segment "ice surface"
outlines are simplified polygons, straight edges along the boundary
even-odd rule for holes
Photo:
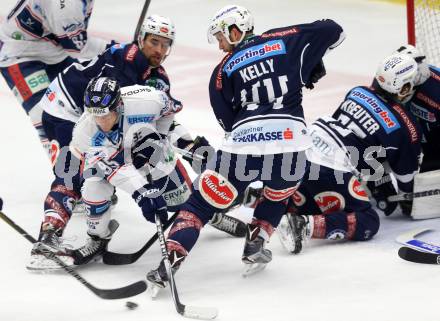
[[[382,219],[379,234],[370,242],[333,244],[322,241],[313,241],[296,257],[284,252],[275,235],[269,245],[275,258],[261,273],[245,279],[240,276],[243,268],[240,258],[244,240],[231,238],[207,226],[190,257],[176,276],[181,302],[191,305],[219,307],[219,320],[286,321],[395,321],[438,321],[438,290],[440,286],[439,267],[414,264],[402,261],[397,255],[398,244],[393,241],[399,233],[418,227],[439,228],[439,220],[413,222],[399,216]],[[369,83],[379,60],[406,41],[405,8],[400,5],[362,0],[270,0],[240,1],[255,15],[257,33],[273,27],[312,21],[321,18],[333,18],[344,27],[348,38],[339,48],[325,58],[328,76],[319,83],[314,91],[305,93],[304,106],[308,121],[331,112],[351,86]],[[176,313],[169,292],[164,290],[154,302],[145,293],[129,300],[140,304],[136,310],[127,310],[125,300],[109,301],[101,300],[66,273],[34,274],[24,270],[31,247],[29,243],[4,223],[0,221],[0,321],[87,321],[182,320],[181,316]],[[181,99],[186,107],[177,118],[195,134],[205,135],[216,145],[220,142],[222,133],[210,109],[207,91],[207,82],[213,68],[223,55],[206,42],[206,28],[209,18],[227,2],[222,0],[153,0],[149,11],[173,17],[177,27],[177,43],[165,65],[172,80],[172,90],[175,97]],[[4,81],[0,81],[0,145],[2,149],[0,164],[0,196],[5,200],[4,212],[36,237],[42,215],[43,201],[52,179],[51,172],[33,128]],[[130,40],[135,27],[143,1],[97,0],[89,29],[102,37]],[[161,257],[158,244],[131,266],[107,266],[95,263],[78,270],[85,278],[98,287],[106,288],[119,287],[144,278],[147,271],[156,266]],[[146,222],[129,196],[119,193],[120,201],[114,213],[121,225],[110,245],[112,251],[132,252],[140,248],[154,232],[154,225]],[[84,217],[74,216],[65,236],[78,236],[72,243],[79,244],[85,240]],[[0,12],[3,16],[15,5],[15,0],[2,0]],[[424,236],[430,241],[439,243],[440,239],[435,232]],[[234,213],[244,219],[249,219],[249,213],[243,211]]]

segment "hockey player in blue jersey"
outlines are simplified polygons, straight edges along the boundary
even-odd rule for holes
[[[356,178],[368,182],[380,181],[388,173],[392,172],[396,178],[399,191],[411,192],[415,176],[418,172],[421,155],[421,130],[416,119],[403,104],[413,94],[418,75],[418,63],[406,54],[396,54],[388,57],[380,63],[375,77],[376,81],[374,88],[361,86],[351,89],[332,117],[323,117],[314,122],[310,129],[314,147],[307,151],[308,158],[312,163],[310,170],[298,192],[292,198],[291,202],[294,208],[294,214],[288,213],[280,227],[281,239],[286,248],[295,253],[300,252],[302,241],[306,238],[342,238],[356,240],[368,240],[377,232],[379,225],[378,215],[371,207],[365,194]]]
[[[42,124],[42,109],[37,104],[43,96],[46,89],[57,74],[72,63],[77,62],[77,58],[90,59],[106,49],[111,43],[105,40],[92,37],[87,33],[87,29],[93,8],[94,0],[73,0],[60,3],[56,1],[46,0],[23,0],[18,2],[0,26],[0,70],[8,85],[30,118],[39,135],[42,144],[50,156],[50,145]]]
[[[256,208],[252,222],[248,228],[242,259],[249,273],[271,261],[272,252],[264,247],[286,210],[286,199],[294,193],[304,173],[306,165],[304,151],[312,145],[307,134],[301,103],[303,86],[308,85],[323,75],[322,58],[325,53],[339,45],[344,38],[342,28],[332,20],[323,20],[312,23],[273,29],[258,35],[253,34],[254,25],[252,16],[248,10],[239,6],[231,5],[223,8],[214,16],[207,34],[211,41],[217,40],[220,49],[227,54],[213,71],[209,86],[210,100],[215,116],[225,132],[225,138],[216,156],[194,183],[196,190],[184,205],[168,235],[167,244],[172,266],[175,271],[197,241],[200,231],[216,211],[230,205],[238,195],[242,195],[252,181],[260,180],[264,181],[263,200]],[[164,287],[167,280],[163,261],[158,268],[148,273],[147,278],[153,285]]]
[[[369,240],[377,233],[379,226],[379,218],[376,212],[371,206],[369,199],[359,179],[367,183],[375,198],[382,199],[375,184],[384,185],[383,181],[391,171],[396,177],[399,190],[406,192],[411,192],[415,175],[418,171],[421,154],[421,130],[416,119],[404,105],[413,94],[420,75],[420,68],[414,59],[404,54],[397,54],[386,58],[380,63],[375,77],[376,81],[372,87],[356,87],[351,89],[332,117],[323,117],[314,122],[311,127],[311,134],[313,141],[313,148],[306,152],[312,164],[300,187],[290,199],[290,211],[283,218],[278,228],[278,232],[284,247],[293,253],[300,253],[303,240],[311,238],[324,239]]]
[[[432,180],[439,179],[434,177],[434,172],[430,174],[427,172],[440,169],[440,155],[437,140],[438,134],[440,134],[440,89],[440,69],[427,63],[425,56],[418,49],[411,45],[406,45],[399,48],[396,53],[406,54],[413,58],[418,64],[418,73],[414,81],[415,87],[413,94],[408,96],[405,101],[406,106],[416,118],[421,128],[423,136],[422,142],[423,160],[419,171],[425,176],[431,175]],[[374,183],[370,183],[369,186],[379,204],[387,215],[392,214],[399,204],[403,214],[407,215],[418,216],[423,212],[422,216],[427,216],[426,209],[422,209],[418,212],[412,212],[412,201],[408,201],[392,202],[388,201],[388,197],[394,197],[397,193],[392,183],[390,176],[384,176],[384,178]],[[429,187],[421,186],[415,188],[418,190],[425,190]],[[372,84],[377,86],[377,80]]]

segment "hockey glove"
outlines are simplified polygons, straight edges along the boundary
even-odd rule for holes
[[[131,195],[141,209],[144,217],[150,222],[155,223],[155,214],[158,214],[161,221],[166,222],[168,216],[167,213],[167,206],[166,202],[162,196],[160,191],[157,187],[152,184],[146,184]]]
[[[314,89],[314,84],[318,82],[320,79],[326,75],[326,70],[323,62],[322,60],[312,69],[311,74],[309,80],[305,85],[305,87],[311,90],[312,89]]]
[[[189,162],[192,167],[196,173],[200,174],[204,170],[209,159],[215,155],[215,149],[212,147],[204,136],[197,136],[192,143],[188,144],[185,148],[190,154],[190,156],[186,155],[182,155],[183,159]]]
[[[395,210],[397,206],[398,202],[389,202],[388,197],[393,195],[397,195],[397,192],[391,180],[391,176],[387,173],[383,178],[377,181],[368,181],[367,186],[371,193],[372,197],[376,200],[378,208],[383,211],[386,216],[391,215]]]

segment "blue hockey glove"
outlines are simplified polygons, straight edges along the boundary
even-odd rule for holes
[[[162,196],[160,191],[157,187],[152,184],[146,184],[131,195],[141,209],[144,217],[150,222],[155,223],[155,214],[158,214],[161,222],[166,222],[168,217],[167,212],[167,206],[166,202]]]

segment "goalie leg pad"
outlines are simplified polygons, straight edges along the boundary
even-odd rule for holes
[[[436,218],[440,217],[440,170],[436,170],[417,174],[414,179],[414,193],[417,193],[427,191],[432,191],[432,193],[425,193],[428,195],[421,197],[414,197],[411,212],[411,217],[414,219],[425,219]],[[434,192],[437,190],[438,193]]]

